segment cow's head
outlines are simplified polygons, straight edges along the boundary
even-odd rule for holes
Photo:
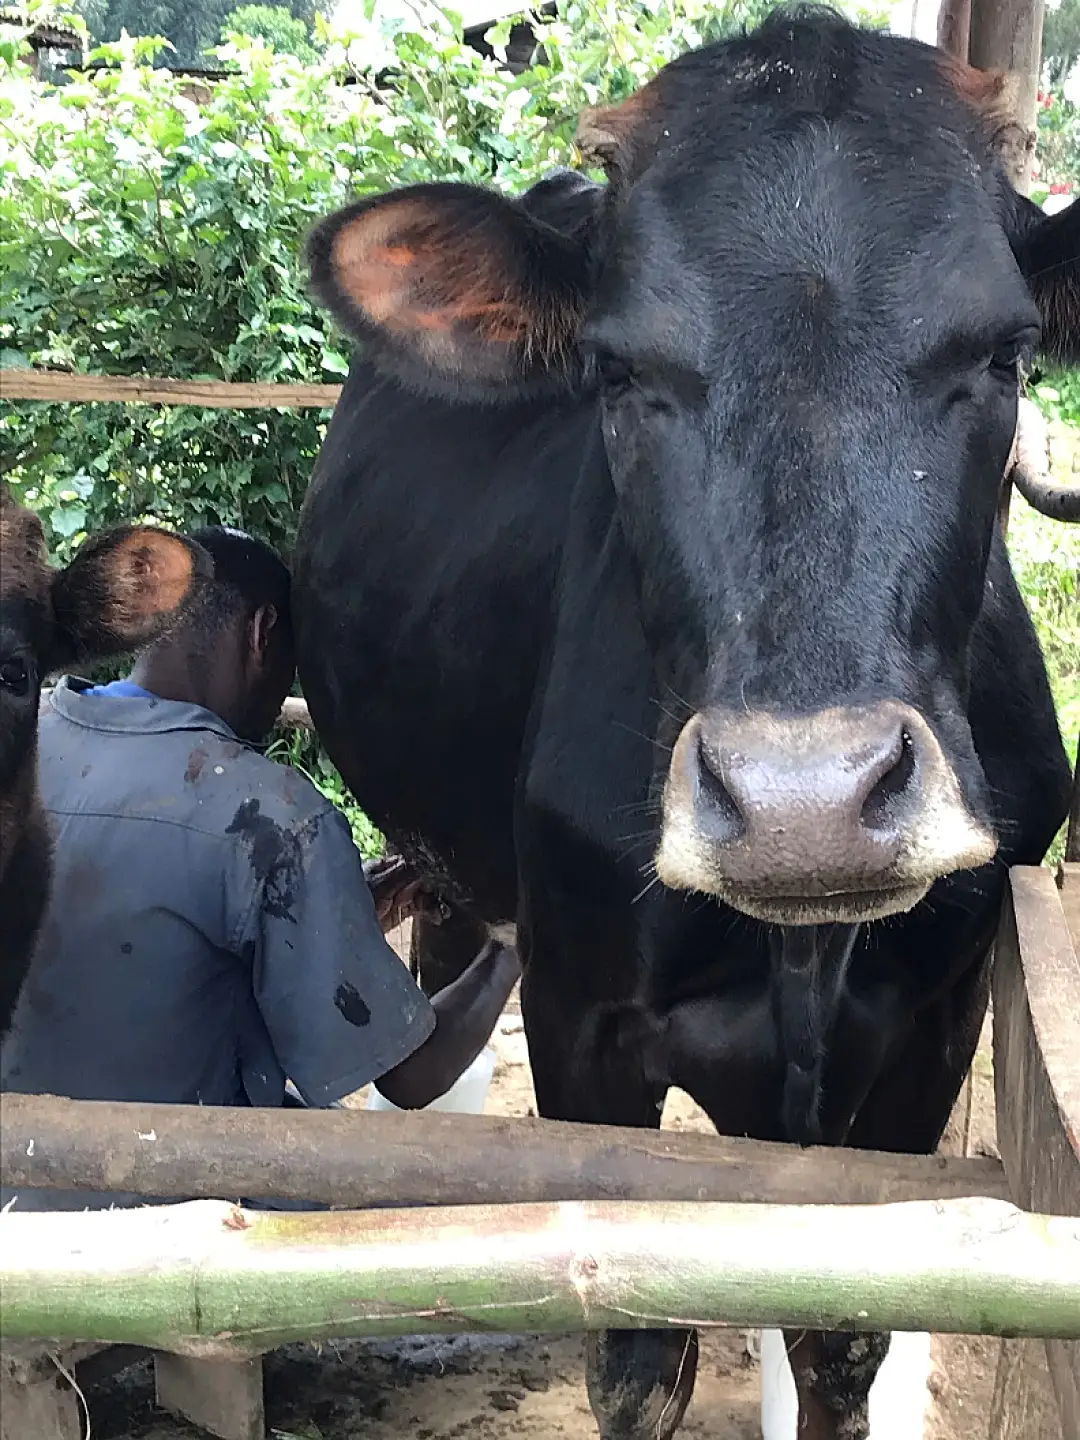
[[[658,869],[667,885],[714,893],[748,914],[783,923],[870,919],[911,908],[939,876],[991,860],[998,843],[967,717],[971,637],[983,598],[996,509],[1017,415],[1017,365],[1038,346],[1071,356],[1080,312],[1080,219],[1068,211],[1048,219],[1011,189],[990,146],[998,84],[913,41],[857,30],[831,14],[774,16],[753,35],[683,56],[623,106],[584,117],[581,138],[608,169],[607,187],[564,175],[517,201],[459,185],[417,186],[351,206],[322,224],[309,247],[316,291],[382,365],[412,387],[490,401],[549,386],[594,387],[619,517],[637,571],[641,616],[660,682],[689,707],[666,780]]]
[[[16,503],[0,481],[0,876],[19,836],[20,824],[35,799],[36,720],[42,680],[49,672],[82,660],[99,659],[135,648],[156,637],[187,599],[198,577],[209,573],[209,559],[200,548],[180,537],[147,527],[119,528],[85,544],[66,568],[57,571],[48,565],[41,521]]]

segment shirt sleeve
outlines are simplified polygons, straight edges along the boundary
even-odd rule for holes
[[[305,822],[289,836],[289,866],[296,880],[283,890],[280,877],[267,876],[256,901],[253,971],[255,997],[280,1065],[309,1105],[324,1106],[385,1074],[415,1051],[432,1033],[436,1019],[428,1001],[384,937],[345,818],[332,808]]]

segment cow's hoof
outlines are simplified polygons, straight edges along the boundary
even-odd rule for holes
[[[698,1356],[697,1331],[608,1331],[587,1337],[587,1384],[590,1403],[599,1426],[601,1440],[670,1440],[680,1425],[694,1390]]]

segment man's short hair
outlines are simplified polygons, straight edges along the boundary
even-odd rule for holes
[[[240,609],[249,615],[268,605],[274,606],[282,633],[291,636],[290,573],[286,565],[270,545],[239,530],[223,526],[208,526],[190,533],[190,538],[204,548],[213,559],[214,577],[205,587],[201,603],[195,605],[191,619],[193,628],[206,633],[233,619]]]

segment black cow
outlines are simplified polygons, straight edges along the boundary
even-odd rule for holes
[[[40,519],[16,503],[7,487],[0,481],[0,932],[0,1037],[6,1032],[29,962],[48,896],[51,863],[50,842],[37,787],[37,714],[43,675],[64,665],[124,652],[154,637],[186,601],[198,576],[210,572],[209,556],[189,541],[148,527],[118,528],[84,545],[65,570],[49,569]]]
[[[1011,189],[990,149],[984,109],[999,85],[912,41],[856,29],[829,12],[776,14],[752,35],[682,56],[622,107],[585,116],[581,136],[609,171],[606,187],[562,173],[517,199],[454,184],[416,186],[350,206],[321,224],[309,245],[315,290],[361,345],[316,468],[296,551],[296,601],[304,691],[332,756],[375,820],[443,885],[459,913],[436,940],[443,963],[474,952],[474,923],[516,923],[524,965],[523,1008],[540,1113],[583,1121],[656,1126],[667,1087],[682,1086],[725,1134],[928,1153],[936,1146],[973,1053],[987,997],[988,959],[1007,865],[1039,861],[1066,813],[1069,776],[1043,663],[994,515],[1016,421],[1018,365],[1037,348],[1076,356],[1080,218],[1070,210],[1049,219]],[[610,1334],[590,1343],[590,1394],[605,1440],[654,1440],[676,1430],[694,1381],[695,1338],[676,1331]],[[804,1437],[859,1436],[883,1341],[791,1336]]]

